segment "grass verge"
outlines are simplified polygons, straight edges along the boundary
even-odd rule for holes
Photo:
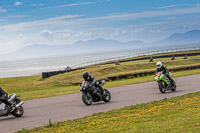
[[[12,89],[7,91],[9,94],[14,93],[15,93],[20,96],[21,99],[24,100],[28,100],[41,98],[55,96],[63,95],[67,94],[76,93],[80,92],[79,88],[81,87],[77,85],[75,86],[66,86],[48,87],[43,87],[24,89],[16,89],[12,90]],[[118,80],[106,82],[105,86],[103,87],[108,88],[122,86],[127,85],[141,83],[145,82],[154,81],[154,75],[147,75],[149,76],[145,76],[134,78],[130,78]],[[200,69],[196,69],[194,70],[189,70],[177,72],[173,72],[174,77],[188,76],[189,75],[200,74]]]
[[[178,57],[173,61],[169,60],[169,58],[155,59],[153,63],[149,63],[148,60],[136,61],[125,62],[120,65],[109,64],[89,66],[89,67],[84,69],[58,75],[42,80],[41,75],[21,77],[7,78],[0,78],[0,84],[3,89],[10,94],[13,93],[20,95],[22,100],[27,100],[40,98],[45,97],[55,96],[72,93],[79,92],[79,85],[74,85],[83,81],[81,74],[85,71],[90,72],[97,80],[107,79],[107,81],[109,77],[130,74],[140,72],[153,71],[156,69],[155,62],[159,60],[163,62],[164,65],[171,69],[181,67],[188,66],[200,65],[200,55],[197,56],[191,56],[185,61],[182,57]],[[132,84],[150,81],[154,81],[154,75],[149,75],[147,76],[143,76],[135,78],[136,77],[129,77],[126,79],[120,80],[108,81],[105,86],[106,88],[119,86]],[[188,70],[177,72],[173,72],[173,77],[191,75],[196,74],[200,74],[200,68],[195,70],[191,70],[187,71]]]
[[[168,99],[164,99],[159,101],[155,101],[144,104],[140,104],[110,111],[106,112],[98,113],[93,114],[93,115],[73,120],[69,120],[64,122],[60,122],[52,124],[51,122],[47,125],[42,127],[30,129],[24,129],[16,133],[42,132],[54,133],[77,132],[81,133],[86,132],[100,132],[104,133],[109,132],[125,132],[129,133],[136,132],[192,132],[199,132],[200,130],[200,92],[195,92],[197,93],[193,93]]]

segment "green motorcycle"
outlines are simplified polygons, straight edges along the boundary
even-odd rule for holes
[[[162,72],[158,72],[160,73],[157,73],[155,79],[158,83],[159,89],[161,93],[165,93],[167,91],[171,90],[172,91],[176,91],[176,84],[174,80],[172,78],[172,83]],[[172,76],[171,72],[170,74],[169,72],[170,76],[171,78]]]

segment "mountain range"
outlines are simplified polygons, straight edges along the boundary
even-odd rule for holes
[[[200,30],[193,30],[185,33],[175,33],[171,35],[165,39],[155,42],[151,43],[145,43],[141,41],[137,40],[126,42],[122,42],[114,40],[108,40],[100,38],[99,39],[84,41],[80,41],[73,43],[75,44],[68,45],[70,44],[62,45],[49,45],[35,44],[28,46],[25,47],[12,53],[3,56],[5,57],[12,58],[16,57],[21,58],[27,57],[25,58],[34,57],[48,56],[61,55],[68,55],[75,54],[92,52],[109,51],[120,50],[133,49],[144,47],[148,48],[153,47],[161,47],[161,48],[165,46],[165,48],[173,46],[178,46],[185,45],[194,44],[200,43]]]
[[[189,44],[196,43],[200,43],[200,30],[192,30],[185,33],[180,34],[182,33],[175,33],[171,35],[165,39],[157,42],[155,42],[156,45],[156,43],[160,44],[158,43],[163,44],[170,44],[174,45],[175,44],[180,44],[178,45],[183,44]]]

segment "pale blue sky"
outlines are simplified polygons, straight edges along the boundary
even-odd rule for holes
[[[161,40],[174,33],[181,33],[196,29],[200,29],[200,0],[123,0],[18,0],[20,1],[12,0],[0,0],[0,52],[5,53],[10,52],[28,45],[37,44],[47,44],[51,45],[70,44],[80,40],[87,40],[100,38],[117,40],[122,41],[140,40],[146,42],[151,42]]]

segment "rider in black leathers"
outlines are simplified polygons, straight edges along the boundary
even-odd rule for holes
[[[0,101],[4,103],[10,107],[10,111],[13,111],[15,107],[15,105],[14,105],[9,101],[8,100],[8,95],[0,86]]]
[[[102,86],[100,85],[101,83],[99,82],[102,82],[97,80],[93,77],[95,76],[90,75],[88,72],[84,72],[82,75],[84,79],[84,80],[89,82],[89,87],[94,88],[94,92],[92,93],[98,94],[96,95],[100,98],[102,98],[102,95],[100,93],[100,88],[102,91]]]
[[[167,66],[162,65],[162,62],[158,61],[156,65],[157,65],[157,68],[156,73],[161,72],[169,79],[173,86],[173,83],[171,77],[167,68],[165,67]]]

